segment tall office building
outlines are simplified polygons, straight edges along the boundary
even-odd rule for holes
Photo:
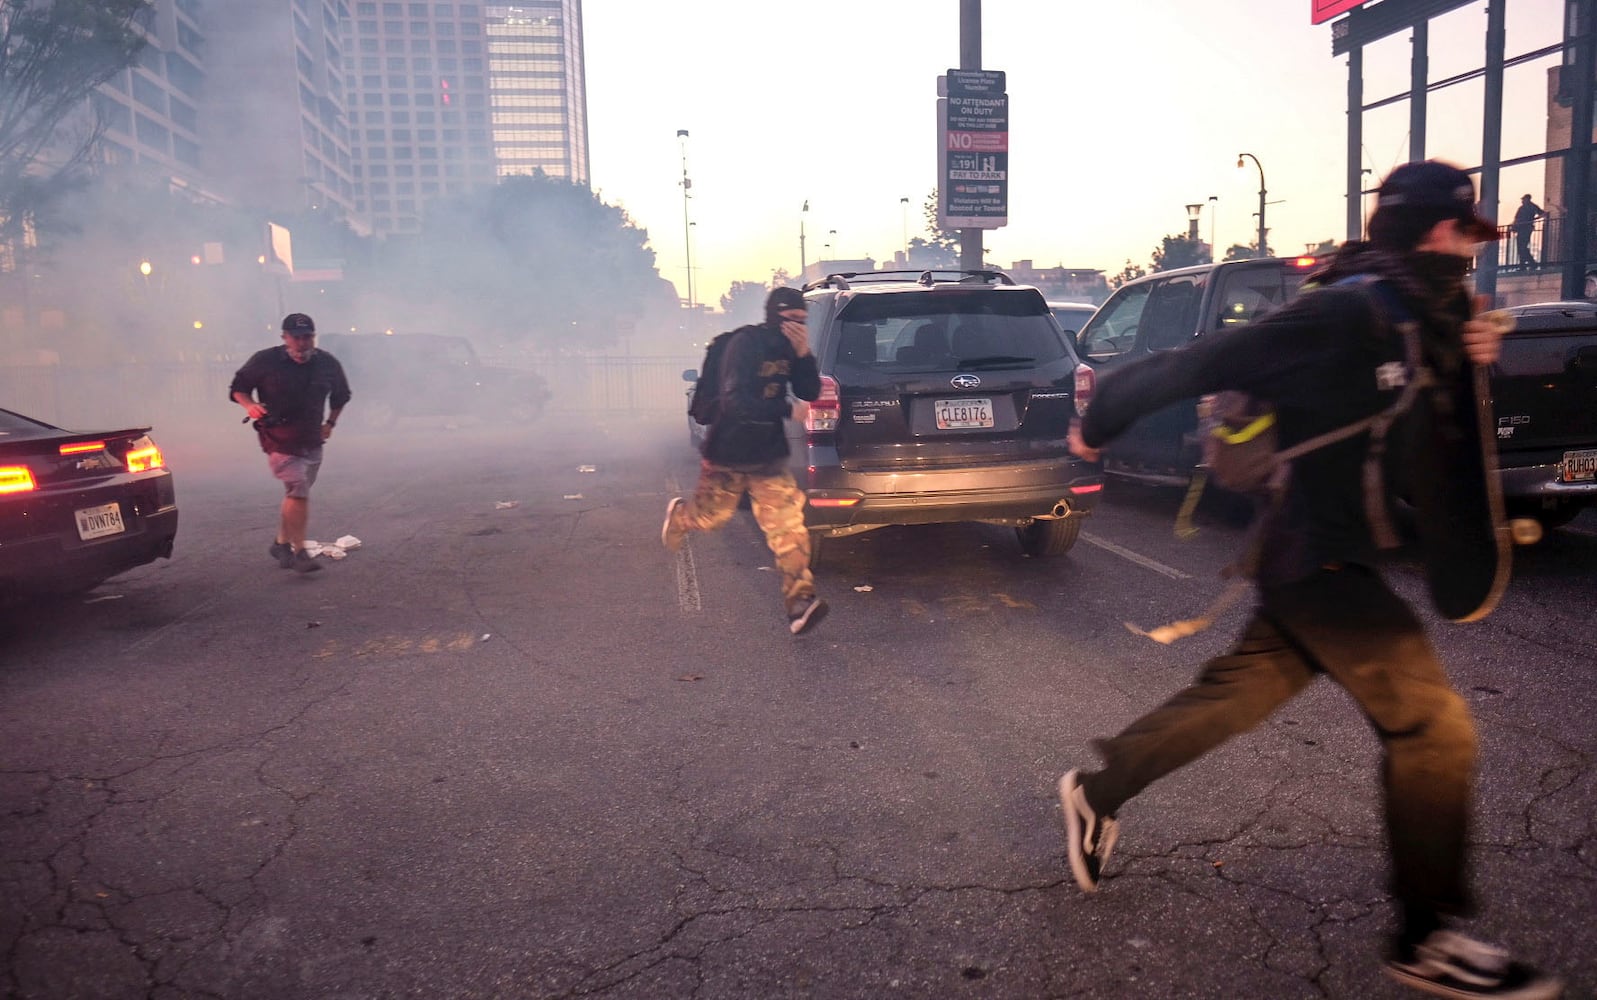
[[[348,129],[345,120],[340,25],[348,10],[343,0],[157,0],[152,12],[139,22],[149,40],[134,67],[118,73],[94,95],[94,104],[105,126],[98,157],[105,165],[169,178],[210,196],[278,212],[321,210],[357,224]]]
[[[586,185],[589,181],[583,42],[580,0],[533,0],[517,6],[492,5],[488,6],[489,86],[494,149],[499,177],[542,169],[546,174]]]
[[[350,87],[349,108],[357,187],[356,209],[380,234],[417,232],[428,200],[493,185],[500,176],[542,168],[546,174],[587,184],[588,166],[580,0],[527,0],[515,5],[357,0],[352,17],[345,22],[345,68]]]

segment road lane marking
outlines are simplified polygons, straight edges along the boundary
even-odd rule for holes
[[[1083,532],[1079,535],[1081,539],[1145,568],[1172,579],[1181,580],[1192,579],[1191,575],[1163,564],[1087,532]]]

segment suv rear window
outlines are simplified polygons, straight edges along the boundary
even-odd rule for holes
[[[1040,300],[1021,295],[999,294],[932,294],[860,295],[840,310],[836,362],[883,371],[904,372],[957,369],[999,369],[1043,365],[1067,357],[1067,350]]]

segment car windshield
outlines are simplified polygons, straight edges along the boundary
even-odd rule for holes
[[[966,295],[935,293],[927,295],[882,295],[857,297],[841,310],[837,364],[900,372],[939,370],[991,370],[1029,367],[1056,361],[1068,355],[1041,302],[1021,295]]]

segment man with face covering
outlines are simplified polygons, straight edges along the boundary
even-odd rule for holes
[[[1081,889],[1094,892],[1119,834],[1118,812],[1148,785],[1254,726],[1319,676],[1328,676],[1355,700],[1383,744],[1385,812],[1399,925],[1384,967],[1399,982],[1439,996],[1535,999],[1559,996],[1561,983],[1460,932],[1455,922],[1470,911],[1464,856],[1477,742],[1469,710],[1446,676],[1420,620],[1380,577],[1363,476],[1370,435],[1361,433],[1293,459],[1283,499],[1259,523],[1258,605],[1232,649],[1205,664],[1194,683],[1110,739],[1095,741],[1105,765],[1099,771],[1071,770],[1058,782],[1071,869]],[[1427,161],[1400,166],[1383,181],[1369,226],[1370,242],[1348,242],[1295,302],[1246,327],[1151,356],[1104,379],[1070,440],[1073,452],[1089,460],[1137,419],[1183,399],[1228,390],[1244,391],[1275,406],[1280,449],[1383,411],[1413,378],[1424,389],[1388,438],[1388,470],[1411,470],[1404,487],[1415,497],[1433,599],[1440,609],[1468,583],[1462,606],[1443,613],[1463,621],[1489,612],[1506,581],[1507,561],[1489,435],[1483,435],[1477,370],[1496,361],[1503,329],[1477,316],[1464,282],[1477,245],[1496,238],[1496,227],[1476,215],[1474,185],[1467,174],[1445,163]],[[1398,325],[1416,324],[1422,363],[1413,365]]]
[[[323,568],[304,549],[308,517],[308,496],[320,468],[324,442],[331,437],[340,413],[352,396],[341,364],[330,354],[315,347],[315,323],[306,313],[291,313],[282,322],[282,346],[264,349],[251,356],[235,375],[230,387],[230,398],[244,408],[255,427],[273,474],[285,487],[277,533],[268,553],[282,567],[309,574]]]
[[[692,498],[675,497],[669,502],[661,536],[666,549],[676,552],[689,532],[715,530],[732,518],[742,494],[748,492],[756,519],[776,560],[790,632],[796,636],[818,624],[828,611],[827,603],[816,596],[811,570],[809,537],[802,514],[806,499],[789,470],[784,419],[803,420],[821,390],[817,365],[806,331],[807,306],[801,291],[781,286],[770,293],[765,304],[765,323],[734,330],[720,360],[719,414],[709,425],[703,445],[700,477]]]

